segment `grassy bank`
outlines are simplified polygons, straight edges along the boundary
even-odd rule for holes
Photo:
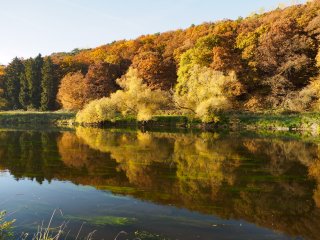
[[[314,133],[319,133],[320,127],[320,113],[310,113],[288,114],[251,114],[249,113],[245,114],[241,114],[236,114],[226,115],[224,120],[221,125],[227,127],[235,129],[262,130],[267,130],[290,131],[310,131]]]
[[[3,112],[0,112],[0,125],[39,125],[39,124],[44,125],[68,125],[74,121],[75,117],[75,113],[67,112],[59,112],[61,111],[53,112],[39,112],[33,111],[35,112],[27,111],[7,111]]]
[[[226,113],[219,115],[220,121],[215,124],[204,124],[200,121],[196,119],[191,119],[185,116],[173,115],[168,115],[154,116],[152,120],[145,122],[138,122],[132,118],[122,119],[113,123],[109,122],[98,124],[95,126],[104,127],[118,127],[122,126],[129,127],[146,127],[163,129],[174,128],[186,128],[209,129],[251,130],[264,130],[287,131],[308,131],[316,134],[320,133],[320,113],[279,114],[271,113],[256,114],[250,113]],[[55,112],[36,112],[14,111],[8,111],[6,112],[0,112],[0,125],[7,125],[11,126],[20,125],[46,125],[65,126],[75,123],[75,117],[76,113],[59,111]]]
[[[320,133],[320,113],[310,113],[288,114],[262,113],[260,114],[246,113],[225,113],[219,115],[220,121],[214,124],[204,124],[199,120],[189,118],[185,116],[169,116],[164,115],[158,116],[154,116],[152,120],[145,122],[138,122],[131,118],[119,120],[115,122],[106,122],[95,125],[102,127],[112,127],[131,126],[151,128],[160,128],[164,129],[169,128],[185,128],[208,129],[246,130],[262,130],[285,131],[308,131],[314,133]]]
[[[308,131],[316,133],[320,133],[320,113],[314,113],[293,113],[289,114],[263,113],[225,113],[218,116],[220,120],[215,124],[203,124],[200,120],[194,119],[189,119],[184,116],[162,116],[154,117],[150,124],[167,126],[166,125],[190,128],[220,129],[241,130],[264,130],[287,131]]]

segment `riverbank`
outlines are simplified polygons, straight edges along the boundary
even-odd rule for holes
[[[113,122],[106,122],[98,124],[90,124],[87,126],[104,127],[116,127],[131,126],[147,128],[162,128],[164,129],[169,128],[215,130],[219,129],[236,131],[239,130],[251,130],[255,131],[260,130],[283,131],[310,132],[314,134],[320,133],[320,113],[298,113],[292,114],[259,113],[224,113],[219,115],[219,121],[214,124],[206,124],[201,122],[200,120],[188,118],[187,116],[167,116],[163,115],[159,116],[155,116],[152,120],[144,122],[138,122],[133,119],[126,119]]]
[[[285,131],[307,131],[316,134],[320,134],[320,113],[300,113],[282,114],[266,113],[262,114],[244,113],[238,114],[240,113],[226,115],[221,122],[220,126],[227,128],[234,129],[257,130],[262,130]]]
[[[5,112],[0,112],[0,125],[4,126],[13,125],[45,125],[64,126],[72,124],[74,121],[76,113],[70,112],[64,112],[60,111],[52,112],[47,112],[27,111],[3,111]]]
[[[310,132],[314,134],[320,134],[320,113],[296,113],[286,114],[264,113],[225,113],[219,115],[220,122],[213,124],[205,124],[198,120],[189,118],[187,116],[169,115],[154,116],[152,120],[144,122],[138,122],[134,119],[131,118],[119,120],[115,122],[106,122],[92,125],[96,127],[138,127],[164,129],[170,128],[189,129],[198,129],[209,130],[220,129],[237,131],[235,130],[261,130],[284,131],[295,131]],[[77,125],[76,120],[75,122],[76,113],[72,112],[64,112],[60,111],[54,112],[37,112],[15,111],[9,111],[7,112],[0,112],[0,125],[41,125],[68,126]]]

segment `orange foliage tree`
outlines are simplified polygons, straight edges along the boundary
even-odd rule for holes
[[[83,74],[79,71],[75,73],[70,73],[65,76],[62,80],[59,89],[57,97],[63,108],[69,110],[78,110],[82,108],[88,101],[87,96],[86,98],[87,94],[88,85],[86,84],[86,80]]]

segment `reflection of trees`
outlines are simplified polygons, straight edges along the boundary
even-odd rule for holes
[[[73,182],[83,184],[92,185],[97,187],[112,183],[115,181],[118,183],[117,177],[121,179],[124,175],[117,173],[116,169],[117,165],[114,161],[110,159],[110,155],[99,151],[97,151],[91,148],[81,140],[72,132],[65,132],[60,136],[58,137],[57,142],[58,150],[64,165],[70,169],[69,172],[68,180],[72,180]]]
[[[317,186],[314,192],[313,198],[318,208],[320,208],[320,147],[319,145],[317,153],[318,151],[318,154],[316,160],[311,163],[309,167],[309,175],[316,180],[317,184]]]
[[[281,175],[288,171],[291,165],[287,162],[299,162],[303,165],[308,166],[314,160],[317,153],[316,145],[312,144],[304,143],[299,141],[274,139],[246,139],[243,143],[248,150],[252,153],[261,155],[268,159],[271,163],[268,165],[273,175]]]
[[[92,148],[104,152],[110,153],[111,157],[118,163],[117,169],[125,172],[130,183],[140,188],[148,188],[157,192],[168,193],[164,195],[165,199],[169,193],[172,199],[176,199],[177,193],[184,196],[178,199],[185,201],[189,201],[190,206],[194,200],[193,195],[198,195],[198,198],[202,198],[203,193],[212,194],[219,189],[220,184],[229,177],[228,181],[232,181],[232,175],[226,173],[231,171],[239,158],[237,154],[233,153],[227,141],[218,145],[215,144],[216,135],[212,134],[192,135],[187,136],[180,134],[158,133],[149,133],[135,132],[127,133],[104,131],[98,129],[78,128],[77,133],[78,137],[88,144]],[[174,174],[174,178],[170,178],[170,174]]]
[[[222,137],[213,133],[188,134],[174,133],[151,133],[79,128],[74,132],[0,132],[0,169],[9,169],[16,178],[26,177],[35,178],[39,181],[55,179],[69,180],[77,184],[90,185],[120,194],[128,194],[138,198],[165,204],[171,204],[204,213],[213,214],[226,218],[242,218],[259,225],[282,231],[292,235],[301,235],[307,238],[317,238],[320,234],[319,222],[320,210],[315,206],[320,204],[320,187],[315,187],[315,183],[320,184],[320,149],[317,144],[291,140],[226,136]]]
[[[66,132],[62,134],[62,136],[58,139],[57,143],[59,151],[60,154],[65,165],[72,168],[76,168],[80,169],[91,166],[90,165],[90,150],[88,146],[82,143],[79,140],[72,132]]]
[[[264,178],[254,177],[245,185],[260,191],[240,191],[240,200],[234,202],[233,213],[237,213],[240,218],[245,213],[248,220],[268,227],[282,230],[289,234],[294,235],[302,234],[313,239],[318,238],[320,232],[318,222],[315,220],[320,217],[320,211],[315,206],[314,201],[312,201],[312,190],[314,187],[313,181],[308,180],[308,167],[314,160],[318,150],[316,145],[299,141],[274,139],[243,139],[243,145],[247,147],[248,152],[247,157],[258,158],[261,166],[255,169]],[[253,177],[253,174],[248,175]]]
[[[134,196],[145,198],[160,202],[167,202],[194,210],[218,215],[227,218],[242,218],[260,225],[281,230],[293,235],[303,235],[314,239],[319,233],[317,219],[320,215],[319,211],[312,200],[313,182],[306,179],[309,165],[313,162],[318,150],[316,144],[309,144],[298,141],[289,141],[277,139],[241,138],[220,138],[216,135],[208,133],[195,134],[131,133],[130,134],[97,130],[102,135],[98,138],[96,133],[88,129],[79,129],[76,134],[94,149],[110,153],[112,158],[120,164],[121,169],[125,171],[130,182],[138,189],[152,186],[153,191],[166,191],[167,200],[158,195],[156,199],[139,193],[130,193]],[[166,179],[156,174],[160,167],[159,163],[175,168],[175,179]],[[170,151],[164,150],[162,144],[170,145]],[[171,187],[161,188],[166,183],[170,183]]]
[[[182,182],[195,181],[200,181],[202,186],[207,185],[208,181],[211,181],[213,185],[219,185],[224,179],[226,175],[223,172],[222,166],[227,159],[228,161],[227,165],[232,166],[231,161],[239,159],[237,154],[231,152],[227,142],[224,147],[215,145],[215,135],[206,133],[208,134],[186,136],[181,134],[157,133],[149,133],[135,132],[127,133],[104,131],[98,129],[78,128],[77,133],[78,137],[83,140],[92,148],[103,152],[110,153],[111,157],[118,163],[118,169],[126,172],[129,181],[139,186],[149,186],[154,187],[154,183],[149,181],[154,180],[153,176],[158,169],[162,167],[169,168],[177,168],[177,176]]]
[[[1,168],[9,169],[12,174],[17,178],[27,177],[36,180],[41,183],[44,179],[51,180],[54,178],[56,173],[62,168],[63,164],[56,159],[57,153],[56,144],[48,144],[52,142],[52,139],[55,139],[58,133],[52,132],[46,132],[46,133],[30,131],[26,131],[22,132],[1,132],[0,137],[0,162]]]
[[[132,184],[140,188],[146,188],[153,193],[149,193],[144,191],[137,191],[136,194],[144,194],[140,197],[144,196],[153,199],[158,196],[166,198],[166,194],[162,194],[175,189],[173,181],[166,177],[174,174],[175,167],[171,162],[173,151],[173,140],[165,134],[156,135],[139,132],[134,132],[126,133],[100,130],[98,129],[78,128],[76,133],[78,137],[86,143],[92,148],[106,153],[110,153],[111,158],[115,160],[117,164],[117,170],[125,173],[130,184]]]
[[[200,136],[194,136],[178,137],[175,142],[174,155],[173,161],[174,161],[177,167],[177,176],[180,188],[180,192],[183,196],[183,200],[189,205],[193,204],[195,200],[200,201],[198,203],[203,206],[208,206],[208,201],[206,204],[206,199],[214,198],[222,185],[224,181],[232,184],[234,183],[233,172],[239,165],[239,161],[240,157],[232,147],[233,142],[231,141],[217,140],[217,135],[206,133],[202,133]]]
[[[317,206],[320,207],[320,149],[318,145],[310,143],[305,143],[298,141],[284,141],[276,139],[277,140],[257,140],[255,139],[245,143],[251,151],[253,153],[257,153],[264,154],[267,159],[271,162],[269,170],[270,173],[275,176],[282,176],[283,174],[290,173],[294,176],[301,176],[306,171],[308,171],[310,177],[316,180],[317,186],[314,191],[313,199]],[[282,187],[286,188],[286,192],[294,191],[298,195],[302,196],[306,191],[297,185],[291,184],[291,185],[287,185]],[[298,167],[293,164],[296,162],[300,162],[303,166]],[[308,170],[305,170],[307,166]]]
[[[123,174],[119,173],[115,171],[117,165],[114,161],[110,159],[109,155],[92,149],[78,139],[74,133],[68,132],[58,133],[60,132],[44,132],[28,131],[6,132],[2,131],[0,134],[0,169],[9,169],[11,173],[16,179],[25,178],[34,179],[41,183],[45,180],[50,181],[54,179],[65,180],[69,180],[78,183],[97,186],[104,185],[109,182],[114,182],[119,183],[119,180],[114,180],[123,178]]]

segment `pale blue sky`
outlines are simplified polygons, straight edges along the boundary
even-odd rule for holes
[[[227,18],[234,19],[240,16],[245,16],[263,7],[267,10],[276,7],[281,3],[289,4],[291,0],[0,0],[0,26],[1,30],[0,43],[0,63],[5,64],[16,56],[27,58],[39,54],[47,55],[53,52],[70,51],[75,48],[90,48],[121,39],[131,39],[143,34],[160,32],[188,27],[192,24],[199,24],[206,21],[213,21]]]

